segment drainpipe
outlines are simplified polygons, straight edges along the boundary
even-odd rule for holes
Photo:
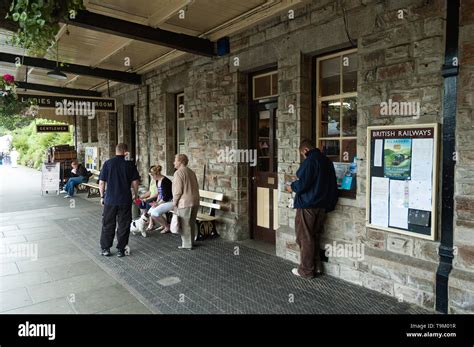
[[[78,151],[78,147],[77,130],[77,116],[78,115],[74,114],[74,141],[76,153]]]
[[[147,165],[146,170],[150,169],[151,163],[151,128],[150,101],[150,85],[146,83],[146,118],[147,140]],[[150,178],[148,175],[148,179],[150,182]]]
[[[443,131],[442,136],[443,142],[442,189],[441,239],[439,249],[440,262],[436,274],[436,311],[443,313],[448,313],[448,287],[449,275],[452,269],[453,253],[453,229],[454,207],[454,177],[455,165],[454,154],[456,149],[455,144],[456,113],[457,103],[457,82],[459,70],[458,63],[459,58],[458,51],[459,21],[459,8],[460,0],[447,0],[445,61],[442,70],[444,81],[443,112]]]

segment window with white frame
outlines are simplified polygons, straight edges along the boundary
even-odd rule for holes
[[[339,53],[321,57],[317,59],[317,112],[316,130],[318,147],[322,149],[331,160],[335,162],[352,162],[356,155],[357,131],[357,68],[358,64],[356,50],[349,50]]]

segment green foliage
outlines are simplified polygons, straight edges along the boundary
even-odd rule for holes
[[[59,22],[60,18],[74,18],[78,11],[85,8],[82,0],[12,0],[9,12],[6,17],[18,23],[19,29],[12,38],[12,44],[22,47],[28,50],[29,55],[38,56],[44,56],[49,48],[55,43],[55,36],[60,29]]]
[[[23,165],[38,169],[41,167],[42,162],[47,159],[47,149],[52,146],[66,144],[73,145],[73,136],[71,132],[67,133],[36,133],[36,124],[63,124],[61,123],[48,120],[38,119],[25,127],[19,128],[15,130],[11,133],[13,137],[12,144],[20,154],[19,163]]]
[[[19,115],[24,113],[34,104],[30,101],[22,101],[18,96],[16,92],[17,87],[13,75],[6,74],[0,77],[0,126],[8,123],[7,127],[12,131],[11,125],[19,122],[18,114]]]
[[[28,125],[32,120],[31,118],[21,117],[23,116],[7,115],[2,113],[2,109],[0,106],[0,136],[5,135],[8,131],[12,131],[16,129],[16,128],[20,128]]]

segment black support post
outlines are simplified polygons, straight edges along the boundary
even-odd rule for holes
[[[455,138],[457,98],[458,60],[459,62],[458,47],[459,25],[459,8],[460,0],[447,0],[447,9],[445,60],[442,71],[444,81],[443,112],[443,125],[442,140],[443,138],[442,189],[441,239],[439,250],[440,261],[436,276],[436,311],[444,313],[448,313],[448,287],[449,275],[452,269],[453,253],[453,237],[454,197],[455,146]]]

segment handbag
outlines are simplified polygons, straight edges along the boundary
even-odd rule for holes
[[[170,227],[170,231],[175,234],[179,233],[180,232],[179,217],[175,214],[173,214],[171,221]]]

